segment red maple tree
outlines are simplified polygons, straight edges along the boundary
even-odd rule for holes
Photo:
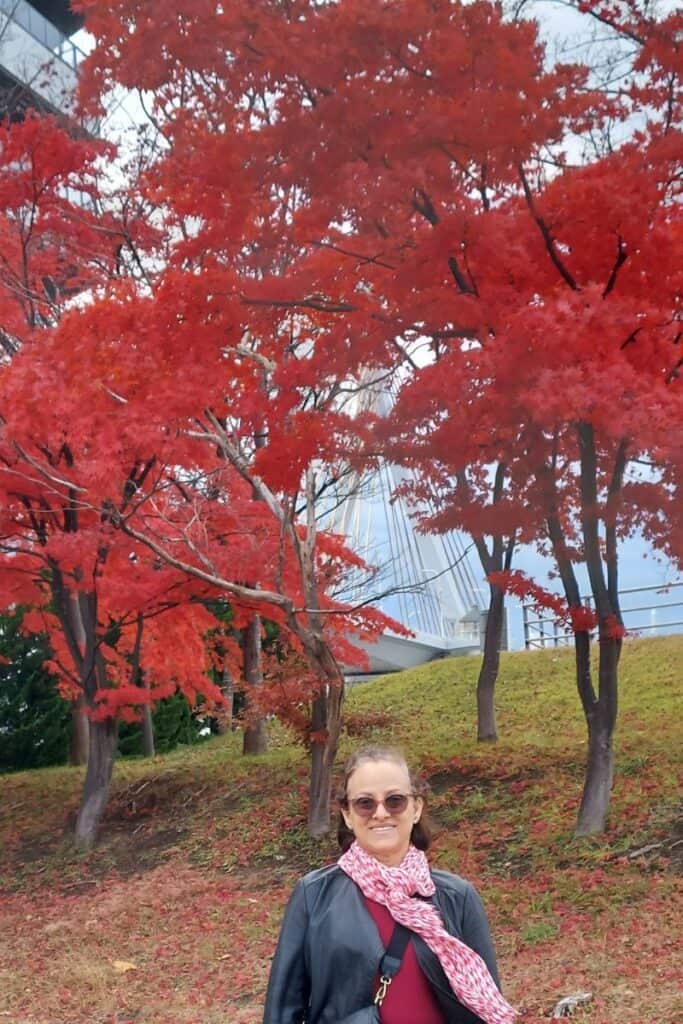
[[[329,596],[347,571],[362,565],[337,537],[319,534],[314,503],[326,487],[324,466],[353,446],[359,430],[333,405],[345,371],[321,372],[325,353],[309,358],[309,338],[316,325],[291,317],[288,342],[258,310],[245,317],[245,302],[236,288],[258,279],[261,254],[234,267],[243,241],[233,225],[220,230],[218,211],[206,221],[206,232],[189,226],[202,204],[201,196],[165,191],[179,166],[160,149],[151,168],[134,158],[136,175],[110,223],[74,206],[73,213],[98,230],[100,275],[79,289],[77,302],[60,291],[52,320],[23,341],[4,377],[9,406],[3,426],[7,504],[7,557],[14,577],[26,582],[25,601],[45,606],[45,622],[54,638],[56,663],[75,693],[82,691],[90,726],[90,757],[77,839],[91,843],[106,798],[119,715],[148,703],[171,677],[191,697],[200,692],[206,703],[221,699],[205,673],[209,656],[198,649],[212,622],[200,600],[220,589],[230,597],[236,628],[265,615],[282,629],[283,642],[313,665],[312,708],[307,737],[312,752],[311,828],[327,828],[332,768],[341,721],[343,678],[338,659],[363,660],[350,639],[373,636],[390,620]],[[166,621],[194,623],[195,640],[184,643],[182,653],[163,658],[155,623],[163,610]],[[132,209],[154,211],[155,228],[122,216]],[[32,466],[30,483],[14,494],[16,476]],[[150,693],[137,686],[140,665],[154,684]],[[273,250],[267,257],[275,265],[287,255]]]
[[[130,224],[101,210],[100,162],[108,155],[107,147],[90,140],[73,138],[51,118],[28,115],[24,121],[3,127],[0,151],[3,168],[0,210],[3,256],[0,278],[0,335],[3,345],[0,451],[0,562],[2,569],[1,604],[29,606],[23,627],[47,632],[52,650],[52,662],[63,696],[73,702],[75,742],[88,766],[75,831],[77,843],[91,845],[106,801],[116,745],[118,719],[140,716],[155,701],[180,689],[192,704],[201,699],[208,708],[222,700],[207,674],[212,655],[203,637],[216,621],[200,600],[208,590],[158,562],[114,527],[115,516],[123,513],[156,465],[133,421],[126,436],[111,434],[105,409],[114,394],[93,349],[84,361],[62,348],[61,332],[65,319],[78,323],[89,301],[122,275],[121,247],[132,237]]]

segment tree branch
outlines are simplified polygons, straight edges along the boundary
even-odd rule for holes
[[[125,534],[148,548],[167,564],[185,573],[233,595],[250,604],[263,602],[268,603],[280,608],[289,613],[293,613],[293,606],[291,601],[280,594],[270,591],[248,587],[228,581],[214,573],[210,573],[182,560],[175,557],[163,547],[144,534],[131,527],[122,517],[116,516],[114,524]]]
[[[603,299],[609,295],[615,286],[618,274],[621,267],[625,262],[627,258],[627,254],[621,234],[618,235],[617,255],[609,277],[608,281],[602,294]]]
[[[448,265],[452,275],[454,278],[459,289],[462,294],[476,294],[476,291],[465,278],[454,255],[448,256]]]
[[[319,296],[311,296],[298,299],[266,299],[241,295],[241,301],[244,305],[253,306],[268,306],[276,308],[309,309],[320,312],[337,313],[357,312],[359,307],[347,302],[334,302]]]
[[[546,248],[551,260],[562,277],[572,290],[579,291],[579,287],[570,272],[565,266],[558,253],[552,233],[536,208],[531,190],[522,165],[520,163],[518,170],[528,208],[542,235]]]

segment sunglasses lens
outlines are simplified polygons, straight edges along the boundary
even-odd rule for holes
[[[387,812],[392,815],[397,815],[402,813],[406,808],[408,804],[408,796],[401,794],[391,794],[381,801]],[[363,817],[371,817],[377,809],[379,802],[371,797],[360,797],[351,801],[351,805],[356,813]]]
[[[355,811],[361,816],[368,817],[374,813],[378,805],[374,799],[370,797],[361,797],[352,801],[352,805]]]
[[[406,809],[408,802],[408,797],[402,794],[393,794],[386,797],[383,802],[386,809],[390,814],[400,814]]]

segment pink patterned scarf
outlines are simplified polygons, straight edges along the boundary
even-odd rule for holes
[[[411,845],[399,867],[389,867],[382,864],[354,842],[348,851],[339,858],[339,866],[357,884],[364,896],[385,906],[395,920],[420,936],[437,956],[454,993],[460,1001],[488,1024],[512,1024],[518,1012],[504,1000],[481,957],[464,943],[446,932],[437,910],[433,905],[410,898],[414,893],[427,898],[435,892],[426,855]]]

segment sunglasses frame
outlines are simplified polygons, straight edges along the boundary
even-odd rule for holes
[[[390,793],[380,801],[368,796],[357,797],[350,801],[347,797],[346,804],[361,818],[368,819],[374,816],[380,804],[384,807],[386,811],[390,816],[395,817],[405,812],[411,798],[415,798],[416,794],[413,792],[409,793]],[[387,805],[387,801],[397,797],[403,801],[400,808],[392,809]],[[361,810],[358,806],[359,801],[368,801],[372,803],[372,807]]]

